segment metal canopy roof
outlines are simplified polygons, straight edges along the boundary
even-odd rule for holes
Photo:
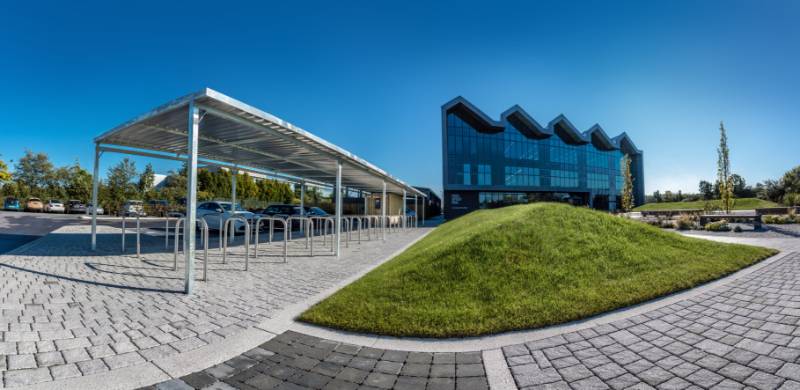
[[[404,190],[413,195],[424,194],[372,164],[341,148],[279,118],[211,89],[207,89],[179,98],[115,128],[94,139],[99,146],[114,145],[129,148],[133,151],[142,150],[160,152],[178,157],[186,155],[188,139],[188,107],[191,100],[201,111],[198,156],[209,161],[218,161],[246,169],[253,168],[277,174],[281,177],[327,184],[336,183],[336,161],[342,161],[342,186],[376,193],[381,192],[385,180],[388,192],[400,193]],[[142,153],[153,157],[159,155]]]

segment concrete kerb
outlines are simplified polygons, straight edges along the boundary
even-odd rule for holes
[[[506,346],[528,342],[585,329],[595,326],[614,322],[652,311],[679,301],[695,297],[723,285],[755,272],[779,260],[792,252],[782,252],[751,266],[724,277],[693,288],[634,305],[580,320],[533,330],[514,331],[493,335],[476,337],[443,339],[415,338],[405,338],[360,334],[295,322],[290,326],[290,330],[318,337],[336,341],[368,346],[375,348],[425,352],[460,352],[494,350]]]
[[[254,326],[270,333],[278,334],[282,333],[295,327],[305,325],[296,321],[295,318],[312,306],[330,296],[339,290],[359,279],[379,266],[392,259],[428,235],[435,228],[428,228],[428,230],[415,239],[405,245],[372,265],[349,277],[310,298],[287,307],[276,317]],[[374,336],[364,336],[370,338],[374,338]],[[360,344],[366,346],[370,344]]]

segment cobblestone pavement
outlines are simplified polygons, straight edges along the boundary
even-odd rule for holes
[[[786,256],[750,274],[700,295],[630,318],[532,342],[504,347],[503,351],[517,386],[526,389],[550,388],[595,389],[657,388],[662,389],[710,388],[731,389],[800,389],[800,268],[800,252],[789,252]],[[798,251],[798,239],[745,239],[726,237],[714,237],[722,241],[732,241],[776,247],[785,251]]]
[[[366,389],[391,389],[408,390],[443,389],[484,390],[488,388],[481,352],[443,353],[411,352],[379,349],[335,342],[290,331],[278,336],[258,347],[226,362],[199,372],[146,388],[151,389],[329,389],[345,390]]]
[[[250,259],[250,270],[245,273],[242,247],[234,247],[226,265],[222,264],[220,253],[215,249],[210,251],[208,282],[197,282],[195,295],[181,295],[183,270],[182,264],[173,272],[171,251],[165,253],[163,237],[142,236],[142,259],[131,253],[136,236],[128,235],[128,255],[120,256],[120,236],[114,228],[99,226],[98,252],[90,252],[87,226],[66,226],[36,242],[0,257],[0,384],[10,387],[101,373],[192,350],[210,344],[218,343],[275,315],[284,307],[304,300],[374,264],[387,254],[394,252],[424,233],[426,228],[390,234],[384,244],[377,241],[349,244],[338,259],[332,256],[307,257],[302,241],[293,242],[287,264],[277,257],[281,247],[262,245],[259,259]],[[198,277],[202,272],[202,261],[197,260]],[[318,241],[314,251],[323,251]]]

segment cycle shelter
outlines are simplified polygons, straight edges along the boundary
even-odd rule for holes
[[[103,153],[119,153],[185,162],[187,167],[186,216],[179,222],[185,227],[203,226],[203,242],[208,243],[207,227],[197,219],[197,174],[199,166],[217,166],[237,172],[248,172],[302,185],[304,190],[306,184],[333,188],[335,195],[335,213],[328,221],[309,217],[295,222],[311,232],[307,242],[312,254],[317,251],[327,251],[334,256],[339,256],[342,245],[386,234],[387,230],[418,226],[416,215],[407,218],[405,211],[406,199],[410,197],[424,203],[425,194],[367,161],[344,149],[280,118],[211,89],[207,88],[171,101],[94,138],[95,148],[92,202],[97,205],[99,165]],[[342,200],[344,189],[359,191],[380,200],[380,214],[344,217]],[[195,282],[196,229],[182,228],[183,243],[182,252],[174,249],[176,258],[180,254],[184,264],[184,293],[191,293]],[[259,227],[246,220],[247,230],[246,257],[251,249],[250,235],[255,235]],[[97,217],[93,212],[91,227],[91,247],[96,249]],[[402,204],[390,211],[387,197],[402,195]],[[231,199],[236,202],[235,179]],[[326,232],[330,232],[330,245],[326,245]],[[258,256],[258,242],[256,238],[254,256]],[[291,227],[283,229],[291,235]]]

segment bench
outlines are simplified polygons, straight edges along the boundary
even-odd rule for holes
[[[758,214],[754,215],[740,214],[705,214],[700,216],[699,222],[701,226],[705,226],[708,223],[713,221],[726,220],[730,221],[735,220],[748,220],[752,221],[755,229],[760,229],[762,226],[762,215]]]

